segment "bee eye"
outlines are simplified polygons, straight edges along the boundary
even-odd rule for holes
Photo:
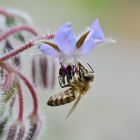
[[[65,74],[65,69],[64,68],[60,68],[59,70],[59,74],[60,76],[64,76]]]
[[[72,68],[71,66],[67,66],[67,71],[70,72],[71,72]]]

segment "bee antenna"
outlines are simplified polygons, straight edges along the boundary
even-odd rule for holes
[[[92,67],[87,63],[87,64],[90,68],[91,69],[91,73],[94,73],[94,71]]]
[[[61,68],[63,66],[61,62],[60,61]]]

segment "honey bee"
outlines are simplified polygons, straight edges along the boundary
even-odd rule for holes
[[[83,95],[89,90],[90,86],[90,82],[93,81],[94,77],[94,72],[92,68],[88,63],[89,68],[90,66],[91,71],[89,71],[79,62],[78,62],[75,68],[75,70],[73,74],[72,72],[74,67],[73,65],[68,65],[67,67],[69,68],[71,66],[71,70],[67,75],[64,71],[62,72],[61,66],[60,71],[63,73],[59,73],[62,81],[61,82],[60,84],[62,88],[66,87],[70,87],[68,89],[64,91],[59,94],[57,94],[53,96],[51,96],[47,103],[50,106],[58,106],[63,105],[69,103],[70,103],[75,100],[76,100],[74,104],[68,114],[67,116],[68,118],[73,111],[74,111],[80,100]],[[62,84],[65,84],[65,74],[67,78],[67,80],[68,84],[62,86]]]

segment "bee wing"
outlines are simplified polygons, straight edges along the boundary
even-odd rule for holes
[[[68,118],[70,116],[77,106],[81,98],[81,94],[79,94],[76,101],[69,112],[66,118]]]

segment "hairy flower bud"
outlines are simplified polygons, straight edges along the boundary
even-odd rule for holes
[[[29,129],[27,133],[26,140],[35,140],[37,137],[41,129],[41,121],[38,115],[35,114],[34,116],[33,114],[29,116],[29,118],[30,124]]]
[[[0,125],[2,123],[5,118],[7,118],[8,115],[12,113],[11,110],[13,108],[14,100],[15,100],[14,97],[15,99],[14,94],[17,87],[17,85],[15,81],[14,81],[10,87],[9,86],[8,90],[4,92],[5,91],[0,91]],[[8,99],[9,100],[12,102],[9,104],[8,105],[9,101],[7,104]],[[8,114],[6,111],[7,107],[8,109]]]
[[[49,88],[53,89],[55,85],[55,79],[56,65],[56,61],[52,58],[50,58],[44,55],[45,56],[41,56],[39,55],[38,57],[34,56],[32,60],[32,71],[31,71],[33,83],[37,86],[39,86],[43,88]]]
[[[16,120],[10,127],[6,137],[7,140],[23,140],[25,132],[25,127],[23,122],[18,120]]]
[[[7,125],[9,120],[12,115],[13,110],[13,106],[15,102],[15,96],[11,99],[10,100],[9,104],[4,105],[4,107],[3,114],[1,114],[0,119],[0,139],[4,136],[4,132],[5,128]]]

